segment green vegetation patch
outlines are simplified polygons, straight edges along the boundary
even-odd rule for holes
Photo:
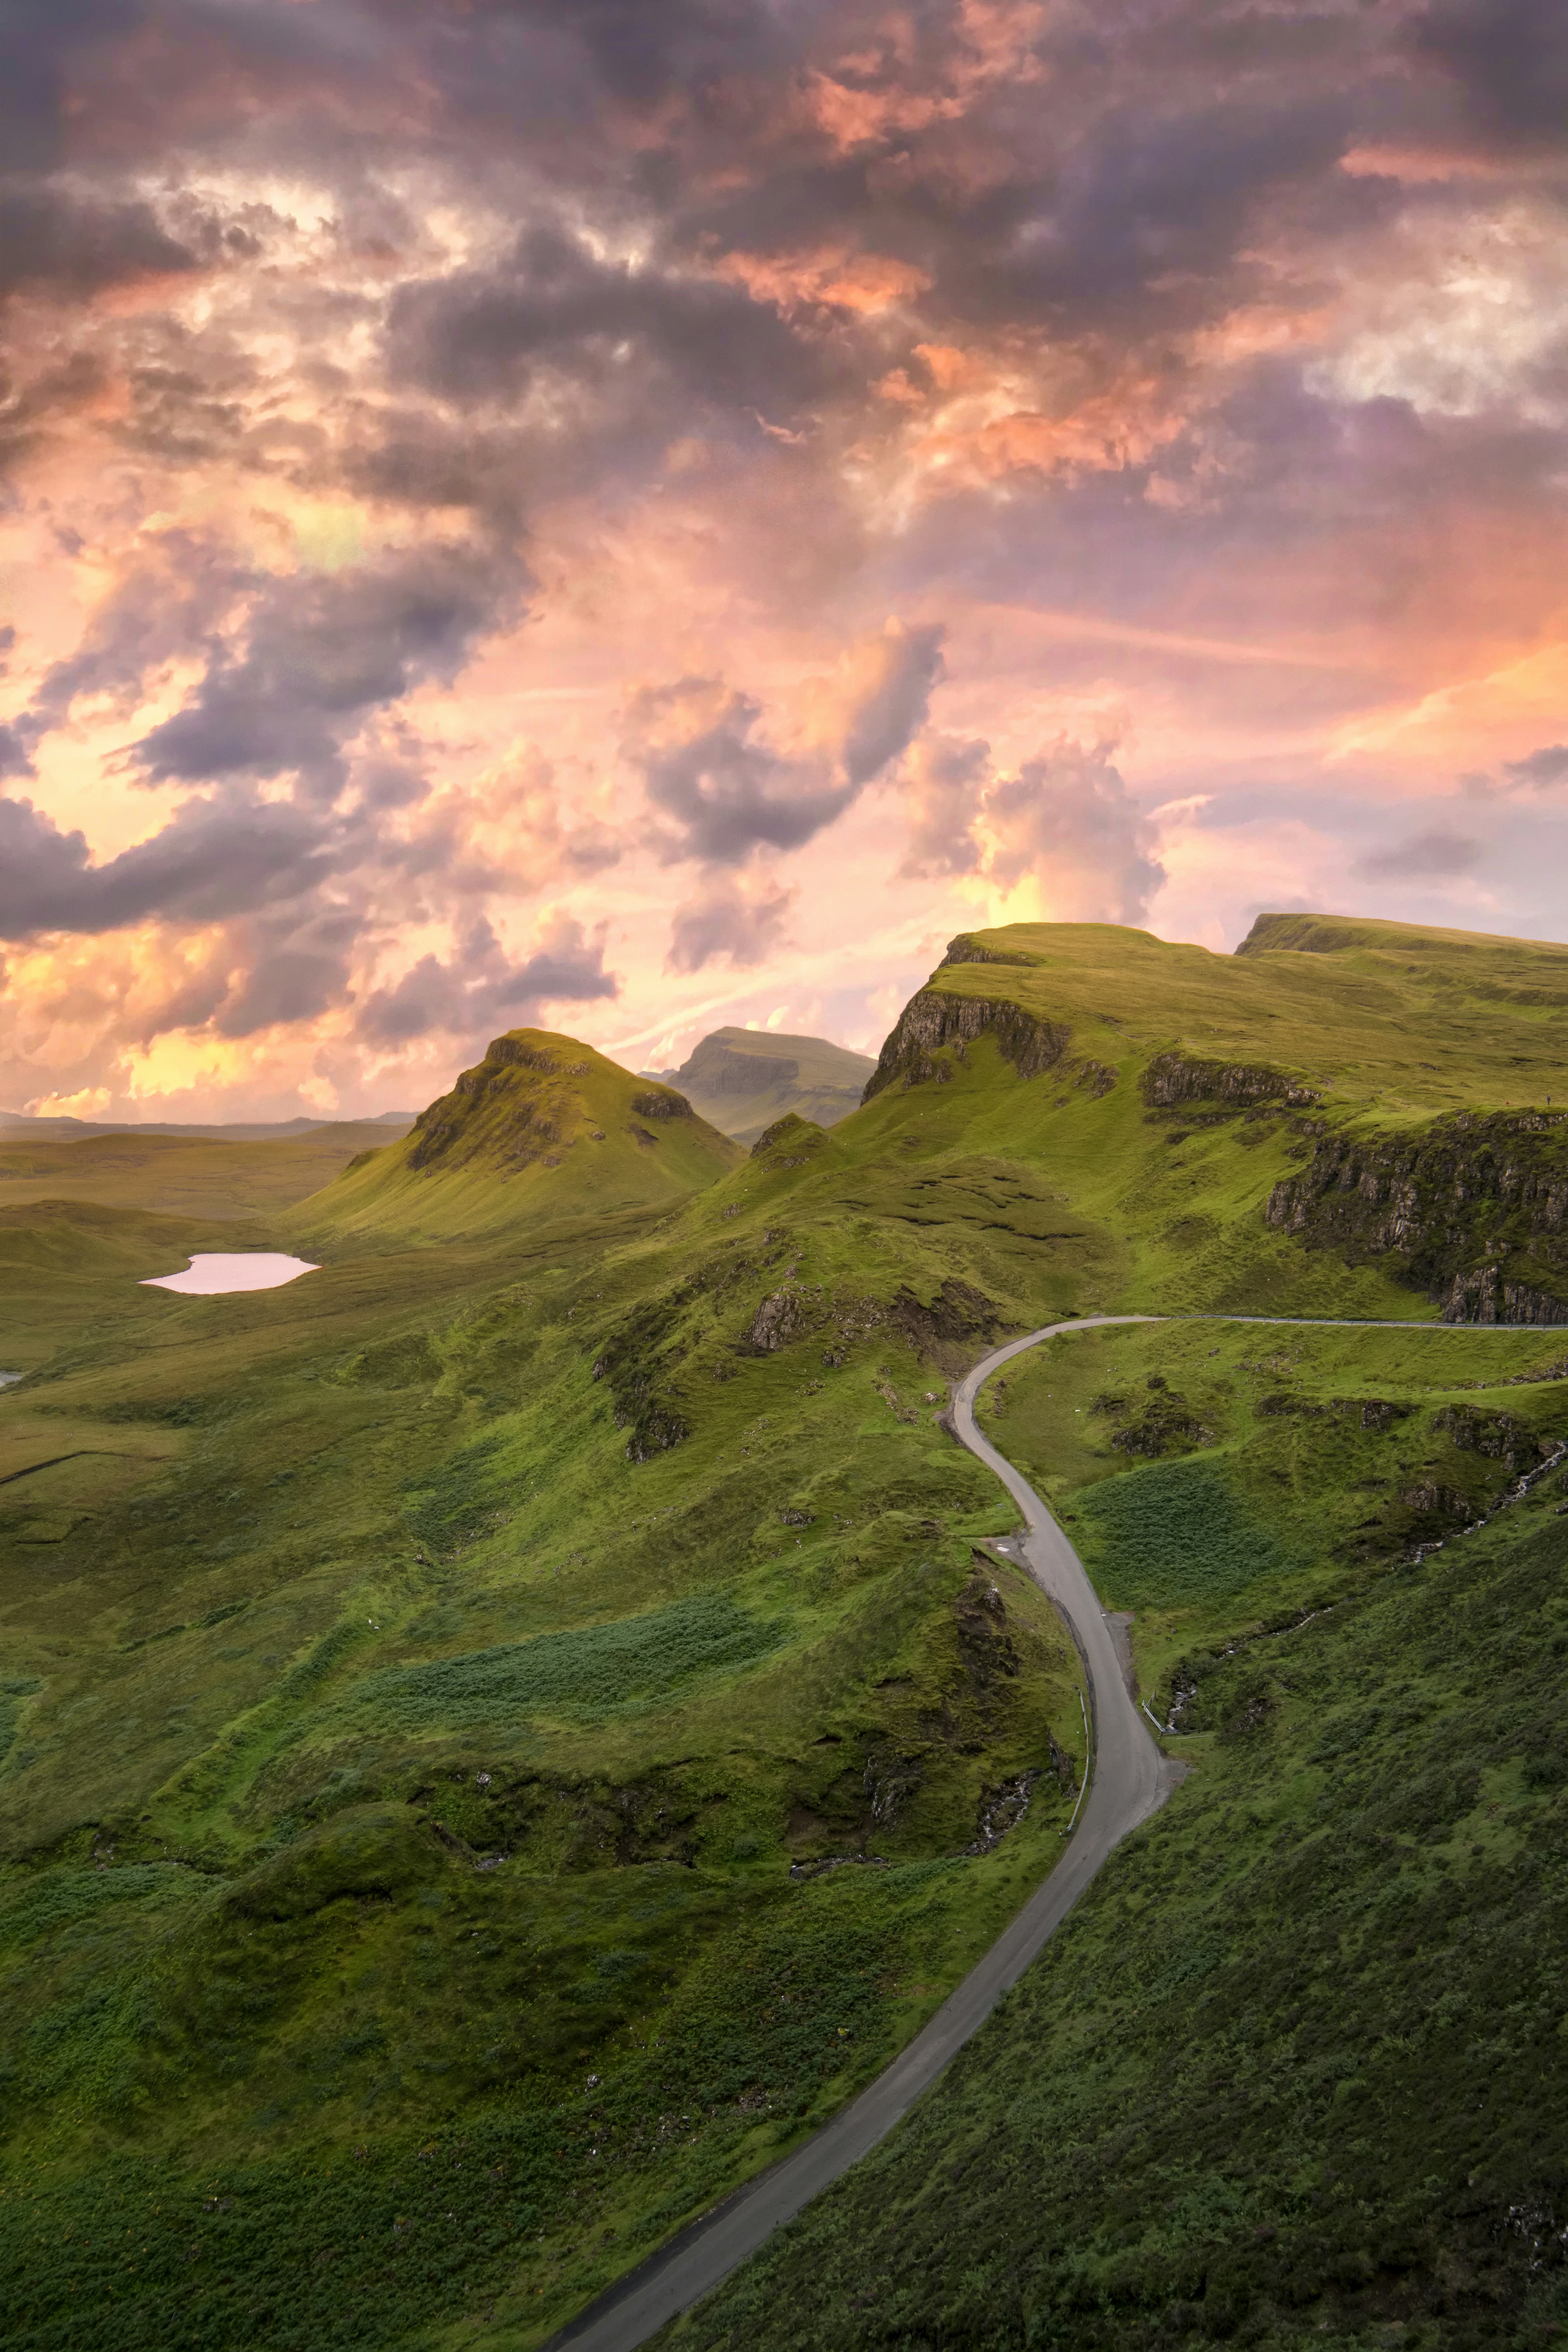
[[[176,1902],[208,1895],[214,1883],[175,1863],[154,1863],[113,1868],[58,1869],[22,1879],[0,1897],[0,1943],[22,1948],[94,1917],[107,1907],[128,1903]]]
[[[649,1705],[700,1675],[754,1664],[782,1645],[789,1629],[784,1620],[762,1621],[721,1595],[688,1596],[662,1610],[595,1627],[539,1636],[532,1641],[498,1645],[426,1664],[379,1672],[360,1682],[341,1706],[374,1717],[379,1727],[405,1732],[495,1727],[518,1717],[544,1712],[578,1717],[603,1717],[627,1706]]]
[[[1100,1583],[1120,1606],[1174,1607],[1235,1593],[1260,1576],[1279,1573],[1298,1565],[1283,1544],[1252,1516],[1215,1462],[1190,1460],[1148,1467],[1091,1488],[1080,1506]]]
[[[39,1677],[21,1676],[0,1681],[0,1764],[4,1763],[15,1741],[22,1712],[27,1699],[44,1687]]]
[[[1561,2123],[1568,2095],[1568,1753],[1560,1701],[1568,1636],[1568,1526],[1545,1500],[1286,1636],[1243,1641],[1200,1675],[1205,1735],[1175,1744],[1198,1768],[1163,1811],[1119,1848],[1061,1932],[908,2122],[672,2332],[684,2352],[1206,2352],[1213,2346],[1521,2352],[1561,2341],[1568,2312],[1568,2176]]]

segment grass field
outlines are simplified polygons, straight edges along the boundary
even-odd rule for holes
[[[357,1156],[395,1139],[383,1122],[331,1123],[296,1137],[259,1142],[120,1134],[69,1139],[19,1140],[14,1133],[0,1133],[0,1213],[26,1204],[61,1200],[205,1220],[262,1217],[299,1202],[328,1183]]]
[[[889,1084],[832,1129],[786,1119],[749,1156],[572,1040],[522,1032],[396,1142],[291,1206],[213,1193],[207,1218],[71,1200],[0,1207],[0,1365],[29,1376],[0,1395],[0,2076],[5,2082],[0,2257],[17,2347],[536,2346],[603,2281],[832,2108],[905,2040],[1049,1865],[1085,1761],[1073,1657],[1037,1589],[974,1546],[1011,1524],[1000,1490],[940,1425],[951,1382],[995,1337],[1096,1307],[1433,1316],[1398,1266],[1306,1245],[1265,1220],[1271,1190],[1302,1163],[1301,1121],[1436,1116],[1439,1090],[1388,1107],[1385,1031],[1355,1009],[1371,979],[1442,1016],[1443,1080],[1489,1106],[1490,1074],[1550,1046],[1548,951],[1405,934],[1219,960],[1110,929],[1028,928],[938,973],[934,993],[1029,1016],[900,1041]],[[1333,1601],[1301,1654],[1507,1549],[1538,1504],[1456,1539],[1558,1428],[1555,1338],[1448,1328],[1286,1338],[1191,1321],[1068,1339],[1010,1370],[989,1423],[1067,1517],[1110,1603],[1129,1608],[1145,1696],[1190,1722],[1199,1776],[1135,1851],[1212,1856],[1250,1749],[1229,1739],[1224,1696],[1255,1637]],[[246,1217],[247,1242],[302,1248],[323,1270],[279,1291],[196,1300],[137,1287]],[[1320,1089],[1314,1105],[1212,1091],[1151,1100],[1149,1073],[1217,1034],[1226,1062]],[[1342,1671],[1374,1706],[1399,1649],[1392,1632]],[[978,1826],[1005,1790],[1027,1788],[1023,1822],[988,1850]],[[1270,1716],[1293,1790],[1295,1715]],[[1042,1024],[1068,1040],[1028,1076]]]

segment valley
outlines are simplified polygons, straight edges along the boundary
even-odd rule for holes
[[[991,1473],[949,1434],[958,1384],[998,1341],[1094,1313],[1367,1318],[1409,1328],[1319,1330],[1175,1320],[1071,1333],[1016,1360],[985,1388],[980,1427],[1046,1497],[1128,1630],[1141,1694],[1190,1772],[1162,1811],[1117,1849],[1066,1927],[907,2124],[676,2330],[711,2344],[1205,2341],[1262,2324],[1280,2343],[1384,2326],[1507,2332],[1554,2290],[1509,2212],[1558,2210],[1537,2154],[1563,2044],[1548,2036],[1562,1804],[1552,1666],[1568,1534],[1556,1471],[1497,1507],[1568,1435],[1558,1000],[1568,950],[1291,915],[1228,959],[1100,926],[1024,926],[959,940],[892,1031],[862,1108],[828,1127],[785,1110],[743,1148],[656,1082],[551,1032],[512,1032],[407,1132],[289,1200],[274,1171],[203,1195],[12,1197],[0,1210],[0,1359],[27,1377],[0,1398],[0,1956],[6,2126],[0,2256],[18,2346],[538,2345],[651,2248],[840,2109],[915,2033],[1047,1878],[1085,1783],[1080,1662],[1045,1592],[993,1539],[1020,1526]],[[139,1289],[140,1276],[235,1241],[300,1255],[322,1269],[281,1290],[202,1299]],[[1426,2173],[1392,2119],[1442,2079]],[[1412,2005],[1439,1954],[1454,1997],[1443,2021]],[[1409,1945],[1407,1993],[1377,1956]]]

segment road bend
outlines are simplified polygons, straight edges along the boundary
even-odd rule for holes
[[[1162,1757],[1124,1680],[1110,1626],[1077,1552],[1032,1487],[977,1429],[973,1412],[977,1391],[991,1374],[1014,1357],[1056,1333],[1163,1318],[1125,1316],[1084,1318],[1047,1327],[995,1350],[975,1366],[955,1392],[951,1415],[956,1435],[1001,1478],[1024,1516],[1026,1530],[1001,1548],[1030,1571],[1055,1602],[1069,1628],[1082,1664],[1091,1736],[1087,1790],[1070,1839],[1052,1872],[932,2018],[864,2092],[811,2137],[672,2240],[591,2305],[552,2340],[551,2352],[633,2352],[668,2321],[700,2300],[820,2192],[883,2139],[976,2031],[1066,1917],[1115,1845],[1157,1808],[1180,1772]]]

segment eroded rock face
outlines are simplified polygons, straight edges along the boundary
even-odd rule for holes
[[[658,1120],[692,1118],[694,1114],[691,1105],[685,1097],[673,1089],[662,1088],[639,1094],[633,1097],[632,1109],[637,1117]]]
[[[946,1081],[952,1076],[949,1066],[933,1058],[942,1048],[950,1048],[962,1062],[967,1045],[986,1034],[994,1037],[1003,1055],[1026,1079],[1037,1076],[1059,1063],[1070,1042],[1070,1028],[1038,1017],[1010,1003],[988,998],[960,996],[929,989],[919,992],[908,1003],[883,1047],[876,1070],[867,1084],[862,1099],[868,1102],[896,1080],[907,1087],[929,1080]]]
[[[1391,1271],[1437,1302],[1446,1320],[1497,1324],[1566,1323],[1568,1316],[1568,1120],[1554,1113],[1450,1114],[1414,1136],[1387,1140],[1331,1134],[1317,1141],[1307,1168],[1276,1186],[1266,1209],[1268,1223],[1312,1246],[1338,1248],[1352,1263],[1375,1255],[1388,1258]]]
[[[1005,1326],[1005,1310],[977,1289],[952,1276],[945,1278],[928,1306],[905,1286],[900,1287],[890,1307],[891,1317],[920,1352],[940,1356],[942,1343],[963,1343],[978,1339],[990,1339]]]
[[[1243,1108],[1275,1102],[1302,1108],[1318,1101],[1319,1094],[1279,1070],[1262,1065],[1228,1064],[1193,1057],[1173,1051],[1158,1056],[1146,1069],[1142,1084],[1142,1098],[1152,1108],[1171,1108],[1188,1101],[1223,1101]]]
[[[1534,1430],[1508,1412],[1488,1412],[1464,1405],[1443,1407],[1434,1416],[1433,1428],[1447,1435],[1457,1448],[1502,1462],[1515,1477],[1538,1466],[1548,1456],[1549,1445]]]
[[[761,1301],[744,1335],[744,1344],[760,1353],[775,1352],[805,1331],[817,1318],[820,1311],[816,1302],[796,1286],[787,1284]]]
[[[948,943],[942,961],[943,967],[967,963],[1037,967],[1042,959],[1016,950],[1005,951],[986,947],[971,935],[960,934]]]

